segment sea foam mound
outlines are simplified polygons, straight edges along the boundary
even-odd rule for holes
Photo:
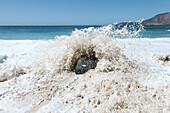
[[[165,89],[165,87],[158,83],[156,84],[143,84],[143,82],[141,81],[150,82],[147,80],[152,80],[152,82],[156,82],[148,77],[137,76],[131,75],[125,75],[117,74],[110,72],[108,73],[98,74],[91,72],[89,75],[89,73],[82,77],[78,77],[71,82],[71,84],[66,85],[65,88],[50,101],[45,101],[49,103],[48,104],[42,107],[39,111],[40,112],[46,111],[51,112],[49,111],[66,112],[101,112],[136,112],[153,112],[151,113],[158,112],[167,112],[168,110],[168,95],[167,93],[168,89]]]
[[[137,31],[133,30],[133,32],[129,31],[128,28],[124,27],[120,29],[115,29],[113,25],[96,28],[90,28],[74,31],[71,36],[65,36],[57,37],[57,39],[52,41],[47,41],[42,43],[36,44],[37,42],[30,43],[30,45],[36,45],[31,51],[23,55],[22,53],[12,57],[6,53],[10,58],[4,63],[0,64],[0,74],[7,78],[0,82],[0,112],[29,112],[41,112],[39,113],[54,112],[61,113],[65,112],[69,113],[82,112],[92,113],[99,112],[153,112],[151,113],[160,112],[169,112],[169,104],[168,100],[170,80],[166,73],[155,73],[162,76],[152,75],[152,70],[147,70],[146,68],[150,69],[150,67],[146,67],[126,56],[123,51],[126,46],[122,48],[122,41],[127,44],[126,40],[118,40],[114,38],[120,36],[132,38],[138,35],[139,29]],[[75,65],[78,59],[84,56],[89,56],[94,55],[99,60],[96,68],[81,75],[76,75],[74,72]],[[17,43],[18,47],[18,51],[21,47],[22,43]],[[24,64],[29,60],[29,64]],[[16,68],[10,69],[11,66]],[[13,62],[17,60],[17,63]],[[132,51],[133,49],[128,50]]]

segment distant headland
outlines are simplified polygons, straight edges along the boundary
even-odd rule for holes
[[[157,15],[152,18],[146,20],[141,23],[144,25],[170,25],[170,12],[166,13],[159,14]]]
[[[141,23],[143,25],[170,25],[170,12],[165,13],[159,14],[149,19],[145,20],[142,22]],[[135,25],[140,24],[137,22],[121,22],[123,23],[119,23],[119,25],[133,25],[131,24]]]

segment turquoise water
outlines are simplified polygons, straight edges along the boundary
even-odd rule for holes
[[[155,26],[151,25],[153,26],[144,26],[145,31],[142,31],[142,33],[141,31],[142,37],[146,38],[144,37],[153,38],[170,38],[170,25],[159,25]]]
[[[74,28],[81,29],[91,27],[102,27],[100,26],[96,26],[90,25],[92,26],[0,26],[0,39],[7,40],[31,40],[48,39],[54,39],[55,36],[68,35],[69,35],[76,29]],[[144,38],[170,38],[170,26],[144,26],[144,28],[145,30],[141,32],[141,36]]]
[[[69,35],[76,29],[74,28],[81,29],[91,27],[100,27],[98,26],[0,26],[0,39],[11,40],[31,40],[48,39],[54,39],[56,35],[57,36],[65,35]]]

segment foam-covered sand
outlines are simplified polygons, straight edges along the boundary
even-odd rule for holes
[[[163,112],[165,113],[170,112],[169,94],[170,88],[170,67],[163,62],[157,60],[157,56],[170,54],[170,39],[136,39],[132,38],[124,39],[114,39],[114,36],[133,37],[137,36],[139,30],[130,33],[126,28],[113,30],[112,26],[106,26],[96,29],[92,28],[81,30],[77,30],[70,36],[66,36],[56,37],[56,40],[36,40],[38,41],[30,40],[0,40],[1,56],[6,55],[8,56],[7,60],[0,64],[0,112],[15,112],[19,113],[28,112],[38,112],[43,113],[51,112],[62,113],[66,112],[70,113],[81,112],[94,112],[92,113],[101,112],[103,113],[108,112],[124,112],[128,113],[137,112],[146,112],[151,113]],[[89,55],[94,54],[99,60],[96,69],[90,70],[86,73],[81,75],[77,75],[72,71],[77,59],[84,55]]]

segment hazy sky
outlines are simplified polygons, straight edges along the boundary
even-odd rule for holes
[[[143,19],[147,19],[159,13],[170,12],[170,0],[0,0],[0,25],[88,25],[92,24],[94,25],[98,24],[99,25],[108,24],[116,22],[131,21],[135,21]]]

